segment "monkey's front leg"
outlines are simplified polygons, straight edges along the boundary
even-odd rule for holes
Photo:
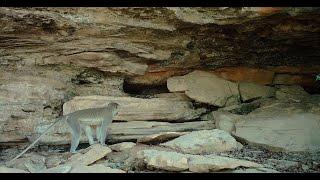
[[[99,133],[100,131],[99,136],[99,138],[100,144],[104,146],[105,145],[107,144],[105,144],[107,133],[107,127],[109,123],[107,122],[109,121],[104,120],[99,128]]]

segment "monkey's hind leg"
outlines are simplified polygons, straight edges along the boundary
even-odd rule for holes
[[[100,132],[100,126],[97,126],[95,130],[96,130],[96,138],[99,143],[100,141],[100,136],[99,138]]]
[[[76,121],[78,120],[72,119],[68,119],[67,121],[70,127],[71,127],[72,137],[70,151],[72,153],[76,153],[76,149],[78,146],[80,141],[81,131],[81,127],[79,122]]]
[[[95,143],[93,138],[92,131],[91,127],[89,126],[85,126],[84,129],[87,137],[90,145],[93,145]]]

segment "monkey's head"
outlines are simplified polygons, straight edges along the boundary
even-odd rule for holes
[[[120,105],[118,103],[112,102],[108,104],[108,106],[111,110],[112,111],[114,116],[118,114],[120,107],[119,109]]]

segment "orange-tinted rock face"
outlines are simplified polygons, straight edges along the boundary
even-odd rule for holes
[[[284,85],[300,85],[306,87],[312,87],[315,83],[315,79],[314,75],[320,72],[320,66],[304,67],[282,66],[277,66],[275,67],[258,68],[244,67],[225,67],[212,70],[207,70],[203,69],[203,71],[211,72],[220,77],[224,79],[229,80],[235,82],[248,82],[263,85],[281,84]],[[147,72],[141,76],[137,76],[130,78],[126,81],[131,84],[146,85],[158,85],[165,84],[168,78],[175,76],[181,76],[191,72],[191,69],[166,68],[162,68],[154,66],[149,66],[149,72]]]
[[[260,8],[255,8],[256,11],[261,15],[266,15],[276,13],[281,11],[282,9],[283,8],[269,7],[258,7]]]
[[[168,78],[174,76],[179,76],[187,74],[191,70],[173,69],[169,69],[165,71],[153,72],[146,72],[144,75],[140,76],[136,76],[127,80],[128,83],[143,85],[158,85],[165,84]]]
[[[218,76],[225,79],[236,82],[250,82],[263,85],[272,84],[273,79],[274,75],[274,72],[272,71],[261,69],[252,68],[246,67],[229,67],[227,68],[220,68],[213,71],[212,72]]]

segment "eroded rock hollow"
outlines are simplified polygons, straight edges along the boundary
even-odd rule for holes
[[[160,170],[173,171],[212,172],[226,169],[230,172],[319,172],[319,154],[306,158],[302,154],[297,155],[303,163],[295,163],[291,154],[284,156],[272,154],[270,158],[264,152],[281,153],[317,153],[320,149],[320,80],[320,60],[320,8],[261,8],[255,7],[217,8],[9,8],[1,7],[0,12],[0,130],[1,164],[16,155],[10,148],[21,147],[31,143],[36,138],[60,116],[83,109],[103,106],[111,102],[117,102],[123,107],[115,118],[108,132],[107,144],[122,143],[111,148],[95,146],[84,149],[80,154],[71,156],[66,152],[54,155],[29,153],[18,161],[0,168],[0,172],[96,172],[119,172]],[[49,146],[58,148],[70,144],[70,130],[66,123],[56,125],[35,147]],[[88,139],[83,135],[80,142],[87,145]],[[81,166],[74,168],[72,162],[81,162]],[[135,154],[128,158],[129,153]]]

